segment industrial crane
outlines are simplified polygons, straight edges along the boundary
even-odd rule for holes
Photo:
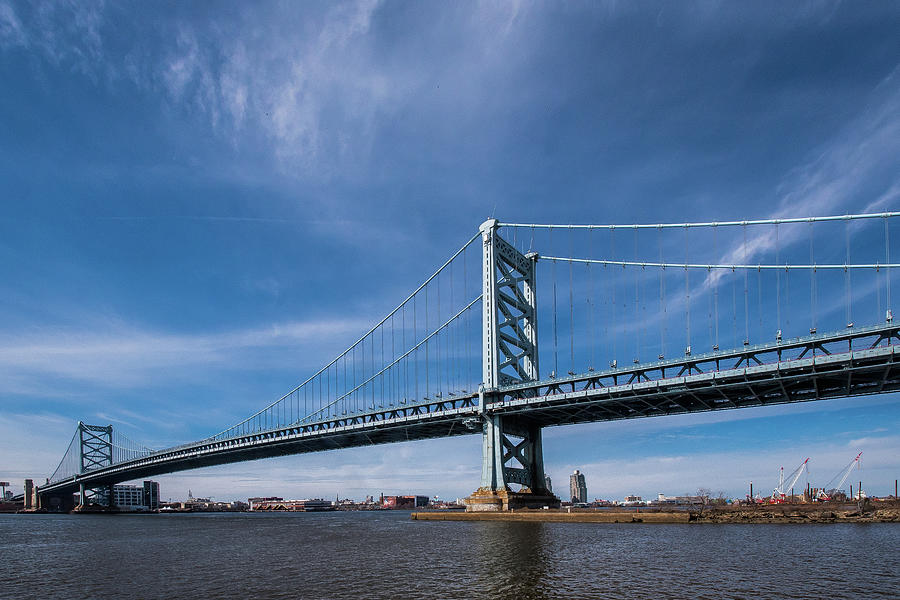
[[[859,466],[859,462],[862,452],[860,452],[849,464],[830,481],[826,485],[823,489],[818,492],[817,497],[818,500],[825,501],[829,500],[837,493],[842,490],[842,487],[846,481],[854,465]],[[839,483],[832,488],[831,484],[840,477]]]
[[[785,486],[784,469],[782,466],[780,472],[779,485],[773,490],[772,499],[772,503],[784,503],[786,495],[786,490],[791,490],[794,486],[805,468],[808,469],[807,465],[810,458],[806,458],[788,477],[789,483]]]

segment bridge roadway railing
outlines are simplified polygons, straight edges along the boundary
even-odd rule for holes
[[[900,328],[891,324],[846,330],[632,366],[502,387],[484,392],[484,407],[476,394],[430,399],[417,403],[376,409],[366,413],[340,416],[221,439],[211,438],[167,449],[86,473],[41,488],[42,493],[71,489],[80,484],[101,485],[194,468],[268,457],[367,445],[477,433],[481,431],[480,412],[507,414],[545,426],[691,413],[889,392],[900,389],[900,375],[895,358],[900,352]]]
[[[889,392],[900,389],[900,375],[895,358],[900,352],[900,327],[890,323],[880,326],[856,328],[680,358],[498,388],[485,403],[485,411],[519,415],[522,419],[546,426],[711,411]]]

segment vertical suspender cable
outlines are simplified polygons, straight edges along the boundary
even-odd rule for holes
[[[744,269],[744,307],[745,329],[744,346],[749,344],[749,277],[748,269]],[[743,239],[742,262],[748,263],[747,248],[746,224],[742,225]]]
[[[639,271],[635,267],[634,271],[635,275],[634,279],[635,287],[635,304],[634,308],[635,322],[635,332],[637,343],[637,350],[635,354],[635,361],[639,361],[641,354],[641,337],[643,330],[643,324],[640,320],[639,309],[639,283],[640,275]],[[637,228],[633,228],[633,243],[634,261],[638,263],[638,249]]]
[[[401,404],[405,404],[409,396],[409,363],[413,359],[411,355],[403,358],[403,388]],[[406,352],[407,350],[407,346],[405,341],[406,333],[405,317],[407,307],[405,304],[401,316],[401,351]]]
[[[782,328],[781,323],[781,303],[780,296],[781,292],[780,285],[780,269],[776,269],[776,330],[780,333]],[[776,257],[775,261],[776,265],[780,265],[780,245],[779,226],[777,222],[775,225],[776,253]]]
[[[613,353],[611,366],[617,363],[617,353],[618,325],[616,319],[616,278],[611,276],[610,281],[612,306],[611,315],[611,321],[613,336]],[[615,260],[614,227],[610,227],[609,231],[610,237],[610,260]]]
[[[885,270],[886,276],[886,320],[891,320],[892,316],[891,311],[891,270],[889,266],[887,266]],[[886,265],[890,264],[890,252],[889,229],[889,222],[887,217],[884,217],[884,224],[885,256],[885,261]]]
[[[733,342],[734,347],[738,346],[737,310],[736,297],[736,280],[734,268],[732,268],[732,306],[733,312],[732,316]]]
[[[763,295],[762,290],[763,282],[761,274],[762,270],[758,267],[757,272],[758,304],[758,308],[759,328],[758,335],[762,335],[763,325]]]
[[[466,384],[467,388],[474,379],[472,375],[471,368],[472,361],[470,352],[471,340],[471,324],[470,311],[466,311],[465,320],[465,332],[464,337],[465,349],[464,358],[466,366],[465,372]],[[469,300],[467,289],[468,289],[467,272],[467,251],[463,252],[463,286],[464,302]]]
[[[570,366],[569,373],[573,375],[575,371],[574,362],[574,295],[573,272],[573,263],[571,259],[574,253],[573,244],[574,235],[573,237],[570,227],[569,234],[570,243],[569,272],[569,278],[570,288],[569,292],[570,308]]]
[[[659,310],[662,317],[662,321],[660,329],[660,348],[658,356],[661,361],[665,355],[665,333],[667,318],[665,307],[665,299],[664,276],[665,268],[661,267],[658,271],[659,281]],[[662,256],[661,233],[661,228],[657,228],[657,237],[659,258],[659,262],[663,264]]]
[[[381,363],[382,369],[385,365],[385,354],[384,331],[384,327],[383,325],[379,327],[381,330]],[[385,380],[386,374],[379,375],[381,391],[381,407],[383,408],[385,396]]]
[[[714,341],[713,328],[713,294],[707,294],[708,304],[707,308],[708,324],[708,336],[707,341]],[[711,267],[707,269],[706,281],[710,281],[713,273],[713,272]]]
[[[880,319],[882,314],[881,295],[881,286],[882,286],[880,270],[880,267],[877,263],[875,269],[876,291],[876,296],[877,306],[876,319]]]
[[[813,225],[813,221],[809,221],[809,236],[810,258],[810,263],[813,267],[810,275],[811,281],[810,297],[812,325],[810,329],[810,334],[817,332],[817,308],[816,303],[817,299],[816,280],[816,272],[814,256],[814,246]]]
[[[846,310],[846,323],[848,328],[853,326],[852,315],[851,280],[850,275],[850,221],[848,218],[845,222],[845,244],[846,248],[845,273]]]
[[[395,330],[394,313],[391,316],[391,367],[389,371],[390,375],[389,400],[389,405],[393,407],[393,400],[398,395],[397,392],[395,382],[396,377],[395,370],[396,372],[395,365],[396,354],[395,345]]]
[[[365,411],[367,407],[367,391],[365,382],[366,380],[366,366],[368,361],[365,348],[365,343],[366,337],[364,337],[360,344],[358,360],[359,364],[359,368],[360,388],[357,401],[357,411]]]
[[[375,334],[373,330],[371,337],[370,346],[371,350],[370,354],[371,360],[371,371],[369,376],[370,380],[376,374],[375,363]],[[374,379],[369,383],[371,394],[372,409],[374,410],[376,405],[375,403],[376,393],[376,383]]]
[[[553,286],[553,341],[554,363],[553,376],[558,376],[558,328],[557,305],[557,274],[556,261],[553,261],[552,270]],[[550,232],[550,241],[551,253],[553,248],[553,230],[551,227]]]
[[[435,339],[436,354],[435,375],[437,382],[437,394],[441,397],[443,390],[441,372],[441,343],[442,339],[440,333]],[[441,290],[440,275],[434,280],[437,288],[437,318],[438,328],[442,322],[441,305]]]
[[[429,350],[430,340],[425,341],[425,381],[424,396],[427,397],[430,393],[430,352]],[[429,333],[429,326],[430,328],[429,316],[428,285],[425,288],[425,313],[424,334],[426,337]],[[420,401],[422,398],[417,395],[416,402]]]
[[[713,350],[719,351],[719,320],[718,307],[719,287],[718,283],[721,278],[716,272],[713,276],[713,283],[714,287],[713,291],[714,301],[714,310],[715,332]],[[718,252],[718,231],[717,226],[713,226],[714,240],[714,256],[716,261],[720,263]]]
[[[685,281],[686,307],[686,323],[687,345],[687,349],[690,349],[691,343],[691,311],[690,300],[691,300],[689,284],[689,270],[686,265],[689,264],[689,250],[688,227],[684,227],[685,237],[685,269],[684,267]]]
[[[595,326],[595,318],[596,302],[594,280],[592,264],[588,262],[587,266],[590,290],[588,302],[590,314],[590,333],[589,337],[590,341],[591,356],[590,360],[589,371],[593,371],[595,363],[595,349],[596,343],[599,337],[596,333]],[[589,258],[594,259],[593,245],[594,241],[594,229],[592,227],[589,232]]]
[[[454,389],[458,389],[458,353],[456,347],[458,341],[455,328],[456,323],[451,323],[448,327],[447,333],[448,337],[447,355],[448,359],[448,392]],[[450,313],[455,309],[454,298],[454,287],[453,264],[451,261],[449,273]]]
[[[785,267],[785,306],[788,307],[787,313],[785,319],[785,325],[787,330],[790,331],[791,321],[791,312],[789,308],[791,306],[790,293],[790,268],[789,270],[786,262]]]

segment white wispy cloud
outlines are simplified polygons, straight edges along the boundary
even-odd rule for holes
[[[0,44],[10,47],[21,46],[26,45],[26,34],[13,6],[9,2],[3,1],[0,4]]]
[[[181,379],[198,377],[196,369],[202,367],[212,370],[225,368],[236,369],[256,368],[255,353],[276,350],[289,350],[278,364],[296,364],[303,351],[322,345],[321,341],[332,336],[347,336],[365,329],[368,322],[360,319],[314,322],[288,322],[261,327],[211,333],[183,334],[154,331],[126,325],[110,326],[103,331],[89,330],[60,330],[0,335],[0,377],[15,384],[4,392],[47,394],[53,389],[45,381],[48,377],[89,383],[106,387],[130,387],[149,384],[162,373]],[[271,366],[272,353],[266,353],[264,359]],[[68,389],[57,393],[71,394]]]
[[[326,181],[336,176],[348,178],[369,162],[380,124],[404,117],[405,108],[421,98],[430,101],[435,78],[442,74],[454,80],[454,95],[439,100],[443,106],[478,106],[492,96],[486,85],[500,64],[506,70],[523,55],[518,51],[528,40],[518,26],[529,7],[525,4],[484,2],[466,12],[451,11],[447,16],[458,29],[456,47],[435,50],[435,61],[380,59],[383,44],[373,26],[383,5],[377,0],[359,0],[316,5],[286,5],[274,10],[258,7],[196,21],[170,14],[159,23],[135,23],[113,4],[65,2],[43,4],[23,20],[9,4],[0,4],[0,39],[7,45],[25,45],[51,65],[67,65],[111,86],[127,80],[149,95],[161,93],[171,111],[206,121],[212,131],[238,148],[257,150],[259,141],[283,176]],[[139,26],[145,34],[122,41],[122,32]],[[168,42],[160,47],[154,45],[159,38]]]
[[[839,214],[846,212],[880,211],[895,207],[900,189],[900,172],[896,168],[896,158],[900,153],[900,67],[882,81],[871,93],[869,103],[861,109],[860,114],[840,130],[806,162],[787,173],[775,192],[780,199],[776,210],[767,217],[772,219]],[[796,227],[783,227],[777,232],[772,226],[748,230],[746,240],[734,240],[718,261],[723,264],[754,264],[761,256],[773,253],[779,245],[782,250],[806,240],[806,230]],[[873,200],[870,186],[877,173],[887,173],[890,179]],[[727,272],[718,270],[710,272],[703,282],[703,288],[713,287]]]

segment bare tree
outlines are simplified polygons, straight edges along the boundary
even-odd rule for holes
[[[703,505],[709,504],[709,500],[712,495],[711,489],[707,488],[699,487],[696,494],[700,499]]]

